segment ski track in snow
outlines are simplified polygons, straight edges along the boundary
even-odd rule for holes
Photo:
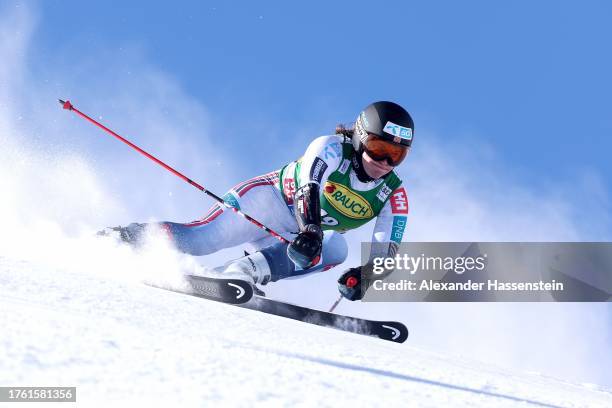
[[[449,357],[411,347],[409,343],[397,344],[331,329],[318,327],[253,311],[157,289],[136,283],[122,282],[71,270],[62,270],[0,255],[0,384],[7,386],[76,386],[78,406],[127,405],[146,402],[154,406],[208,406],[214,404],[237,406],[269,405],[276,406],[466,406],[520,406],[601,407],[612,406],[612,393],[608,390],[575,384],[530,373],[518,373],[455,357]]]

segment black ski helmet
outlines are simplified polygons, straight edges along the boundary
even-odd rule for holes
[[[369,105],[361,112],[356,121],[352,139],[353,145],[356,151],[362,151],[362,142],[367,138],[368,134],[373,134],[392,143],[400,144],[407,147],[411,146],[414,130],[414,122],[410,115],[406,110],[396,103],[385,101],[379,101]]]

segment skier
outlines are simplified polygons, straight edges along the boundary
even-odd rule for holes
[[[178,250],[197,256],[207,254],[248,242],[255,251],[225,265],[223,273],[229,276],[247,280],[252,284],[266,285],[268,282],[329,269],[345,261],[348,251],[342,233],[359,227],[376,218],[372,241],[372,252],[369,259],[382,256],[394,256],[403,237],[409,208],[407,195],[401,180],[394,170],[406,157],[412,143],[414,128],[413,120],[407,111],[395,103],[382,101],[368,105],[359,115],[352,129],[338,128],[335,135],[317,137],[308,147],[303,156],[280,169],[238,184],[223,196],[224,201],[250,215],[288,238],[294,238],[290,245],[276,241],[265,232],[242,218],[223,210],[223,206],[215,204],[202,219],[188,223],[163,222],[152,224],[133,223],[125,227],[106,228],[101,235],[118,234],[122,240],[136,246],[142,244],[147,229],[153,225],[165,231]],[[345,271],[338,280],[338,287],[341,294],[349,300],[360,300],[367,289],[368,283],[361,280],[361,265]]]

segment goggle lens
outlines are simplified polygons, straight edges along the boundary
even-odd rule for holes
[[[387,141],[373,134],[369,134],[363,142],[365,150],[371,158],[377,161],[381,161],[386,160],[389,165],[396,166],[402,162],[408,153],[408,148],[404,146]]]

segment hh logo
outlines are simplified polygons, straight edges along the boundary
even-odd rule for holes
[[[374,216],[373,211],[368,201],[345,186],[340,184],[327,181],[324,190],[324,195],[327,201],[338,211],[345,216],[354,219],[368,219]]]
[[[393,214],[408,214],[409,207],[408,206],[408,202],[407,195],[404,188],[400,188],[393,193],[391,197],[391,205]]]

